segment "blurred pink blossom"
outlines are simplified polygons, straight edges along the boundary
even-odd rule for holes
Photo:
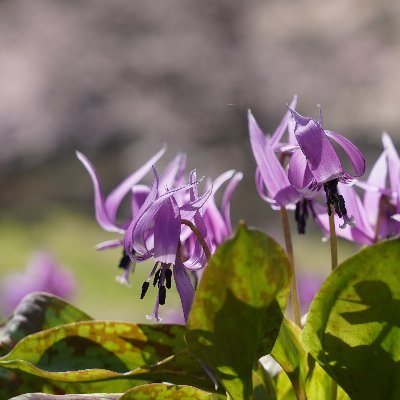
[[[325,280],[320,276],[315,274],[309,273],[304,273],[299,276],[298,281],[298,292],[301,309],[302,315],[308,312],[311,303],[322,284]]]
[[[25,271],[12,273],[6,276],[1,283],[0,306],[1,310],[7,315],[12,313],[23,297],[32,292],[39,291],[50,293],[66,299],[71,299],[76,289],[77,283],[72,273],[67,269],[62,267],[52,255],[46,252],[37,252],[32,257],[29,262]]]

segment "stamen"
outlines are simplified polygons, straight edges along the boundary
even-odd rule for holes
[[[121,259],[120,260],[118,267],[125,270],[128,269],[129,265],[130,265],[131,261],[130,257],[127,255],[125,251],[123,251],[123,254]]]
[[[166,288],[163,284],[162,286],[160,286],[158,294],[159,299],[159,303],[160,305],[164,305],[166,300]]]
[[[155,274],[155,276],[153,282],[153,286],[156,286],[157,283],[159,283],[161,272],[161,267]]]
[[[295,221],[297,222],[298,232],[300,234],[305,234],[306,222],[308,218],[308,202],[305,198],[296,203],[295,216]]]
[[[147,291],[149,287],[149,283],[150,282],[147,281],[143,282],[141,292],[140,298],[142,299],[144,298]]]
[[[331,180],[324,183],[324,190],[326,194],[326,202],[328,215],[331,216],[332,210],[332,206],[338,216],[344,220],[344,221],[340,228],[343,229],[348,225],[352,227],[355,227],[354,216],[348,217],[344,197],[338,193],[338,184],[339,180],[337,178]]]
[[[167,269],[165,272],[166,287],[169,289],[171,288],[171,284],[172,272],[170,269]]]

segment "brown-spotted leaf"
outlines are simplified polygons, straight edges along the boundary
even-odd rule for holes
[[[151,384],[139,386],[129,391],[122,396],[121,396],[119,400],[155,400],[153,399],[162,400],[219,400],[226,399],[226,396],[207,392],[194,387],[183,385],[179,386],[157,383],[159,384]]]
[[[72,383],[98,381],[110,379],[137,379],[143,381],[165,381],[178,384],[185,382],[200,387],[213,390],[212,383],[196,359],[187,352],[183,335],[185,327],[177,325],[139,325],[132,323],[105,321],[85,321],[60,326],[28,336],[20,341],[10,353],[0,359],[0,366],[9,369],[18,370],[42,378],[53,381],[59,381]]]
[[[119,400],[122,394],[106,394],[102,393],[96,394],[80,394],[60,395],[56,395],[41,393],[31,393],[27,394],[23,394],[15,397],[9,400]]]
[[[289,261],[284,251],[275,241],[259,231],[249,229],[242,224],[234,238],[221,245],[211,259],[203,275],[196,293],[188,323],[188,331],[186,335],[189,350],[212,369],[231,397],[235,400],[250,399],[253,395],[252,368],[261,356],[270,353],[278,334],[289,294],[290,268]]]
[[[23,298],[13,313],[5,322],[0,325],[0,355],[3,355],[10,351],[15,344],[24,337],[33,333],[48,329],[64,324],[74,322],[91,320],[92,318],[82,311],[60,298],[51,294],[42,292],[33,292]]]

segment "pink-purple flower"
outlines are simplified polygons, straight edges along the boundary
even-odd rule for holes
[[[337,191],[339,181],[347,184],[354,183],[355,179],[363,175],[365,171],[365,160],[361,152],[354,144],[344,137],[332,131],[324,130],[322,126],[322,121],[318,122],[312,118],[303,116],[290,108],[289,109],[295,120],[295,124],[294,133],[299,147],[294,152],[289,162],[288,171],[288,177],[291,184],[301,193],[309,193],[322,184],[326,195],[326,202],[328,214],[330,215],[332,205],[338,217],[343,218],[343,223],[340,227],[344,228],[347,224],[354,225],[354,218],[348,217],[344,197]],[[354,170],[351,174],[345,170],[333,145],[330,140],[335,142],[346,154]]]
[[[66,299],[71,299],[76,290],[77,284],[73,274],[68,270],[60,265],[56,259],[50,254],[46,252],[38,252],[32,256],[25,271],[12,273],[6,276],[1,284],[1,292],[0,297],[1,303],[1,307],[4,313],[10,314],[19,303],[27,294],[38,291],[50,293]]]
[[[304,234],[306,221],[310,213],[319,224],[323,209],[317,199],[323,187],[325,192],[327,211],[330,216],[332,205],[338,217],[343,218],[342,229],[347,225],[354,225],[354,219],[348,216],[344,197],[338,190],[339,181],[348,184],[353,184],[356,179],[365,172],[365,160],[358,148],[346,138],[336,133],[322,129],[322,121],[316,121],[311,118],[302,116],[294,110],[297,100],[295,96],[280,124],[271,137],[264,135],[250,111],[248,114],[250,141],[257,165],[256,174],[256,187],[261,197],[275,209],[286,208],[295,208],[295,216],[299,232]],[[335,142],[347,155],[354,169],[352,173],[346,172],[331,141]],[[288,138],[286,142],[282,141],[283,136],[287,130]]]
[[[194,170],[190,173],[189,182],[185,184],[186,154],[178,154],[159,175],[153,165],[154,178],[151,188],[139,182],[151,168],[153,163],[161,157],[165,150],[164,148],[139,170],[126,179],[105,199],[94,168],[82,153],[78,153],[78,157],[83,163],[91,176],[95,192],[95,200],[96,218],[103,229],[115,231],[124,235],[123,239],[114,239],[99,244],[96,248],[101,250],[121,246],[123,251],[119,266],[125,271],[116,279],[122,283],[128,283],[130,274],[135,264],[153,258],[155,263],[147,279],[142,285],[141,298],[145,296],[150,286],[151,280],[158,290],[155,307],[151,316],[159,320],[159,306],[165,303],[167,290],[171,288],[173,279],[181,299],[184,316],[188,317],[195,290],[190,277],[195,281],[198,277],[196,272],[204,268],[211,253],[232,234],[232,228],[230,218],[230,202],[233,192],[242,178],[242,174],[233,170],[228,171],[217,178],[213,184],[208,179],[204,194],[200,196],[198,192],[199,183]],[[116,216],[122,201],[128,194],[131,201],[131,213],[128,219],[122,223],[116,222]],[[226,188],[222,196],[221,208],[217,207],[214,196],[216,192],[226,182]]]

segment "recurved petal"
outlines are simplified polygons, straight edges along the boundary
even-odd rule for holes
[[[183,184],[183,179],[186,166],[186,162],[187,156],[183,153],[179,153],[167,166],[164,170],[160,177],[160,190],[163,194],[167,189],[177,188],[175,187],[180,186]]]
[[[356,226],[351,229],[356,229],[362,232],[365,236],[369,238],[371,242],[373,241],[375,232],[369,222],[368,217],[368,211],[364,209],[363,202],[362,204],[361,200],[353,186],[348,185],[339,183],[338,188],[340,194],[344,197],[347,211],[348,215],[353,215],[355,220]]]
[[[388,169],[391,188],[397,195],[399,199],[400,197],[400,159],[398,154],[389,135],[385,131],[382,136],[382,140],[385,151],[386,149],[387,155]],[[399,204],[396,210],[400,212],[400,208]]]
[[[93,186],[94,192],[95,213],[96,219],[100,226],[104,229],[108,231],[117,232],[123,233],[123,230],[116,226],[116,221],[110,218],[107,212],[105,204],[105,200],[101,185],[98,179],[96,171],[92,163],[88,159],[85,155],[78,151],[76,151],[77,158],[80,160],[88,172],[91,178]]]
[[[148,248],[147,243],[149,236],[149,229],[154,226],[156,216],[163,204],[178,192],[188,190],[197,183],[192,183],[169,191],[163,194],[152,201],[148,201],[153,191],[150,193],[138,215],[132,222],[125,233],[124,242],[124,247],[127,254],[132,254],[132,246],[135,251],[141,254],[145,254],[152,250]]]
[[[164,145],[163,148],[150,159],[141,167],[121,182],[107,197],[105,201],[105,208],[109,217],[110,221],[116,223],[116,217],[117,211],[120,205],[125,196],[130,192],[133,186],[140,182],[141,179],[150,171],[152,167],[161,157],[165,153],[166,149],[166,145]]]
[[[227,231],[228,235],[232,235],[232,228],[230,214],[230,203],[233,193],[243,177],[243,173],[237,171],[230,180],[224,192],[222,199],[221,206],[221,210]]]
[[[125,250],[128,255],[132,256],[133,234],[136,227],[138,221],[143,215],[148,208],[156,201],[158,193],[158,175],[154,167],[153,172],[154,176],[152,186],[146,198],[137,213],[133,215],[133,217],[130,223],[126,229],[124,237],[124,246]],[[137,252],[140,245],[143,254],[148,252],[146,246],[146,239],[145,235],[147,226],[142,225],[144,230],[140,234],[142,235],[140,243],[141,244],[136,246],[138,247],[136,250]]]
[[[155,260],[166,264],[170,264],[175,262],[181,230],[181,221],[179,209],[172,196],[164,202],[157,213],[154,229],[154,256]]]
[[[176,286],[180,297],[183,311],[186,322],[189,316],[190,311],[194,297],[194,290],[189,277],[186,271],[184,266],[178,258],[173,268],[173,272]]]
[[[289,110],[288,110],[279,124],[269,141],[269,145],[275,149],[275,148],[279,143],[287,127],[291,117],[291,114]],[[294,95],[294,96],[289,106],[293,111],[296,107],[297,103],[297,95]]]
[[[256,169],[255,178],[256,188],[259,195],[262,199],[270,204],[272,208],[280,209],[278,208],[280,207],[276,205],[276,201],[270,197],[265,193],[265,187],[262,175],[258,167]]]
[[[350,174],[346,173],[347,176],[351,178],[358,177],[362,176],[365,172],[365,161],[364,157],[358,148],[349,140],[341,135],[331,131],[326,130],[325,133],[328,137],[335,141],[344,151],[347,155],[353,167],[354,173]]]
[[[277,201],[278,205],[283,206],[291,203],[299,197],[296,191],[290,184],[288,178],[284,169],[277,158],[273,149],[269,146],[265,146],[265,139],[253,116],[249,110],[248,116],[249,124],[250,140],[254,156],[261,175],[269,194],[269,197]]]
[[[123,245],[123,240],[119,239],[114,239],[116,240],[110,240],[97,244],[95,247],[96,250],[104,250],[119,247]]]
[[[289,162],[288,169],[288,177],[289,181],[303,196],[307,198],[311,198],[315,196],[321,188],[321,184],[318,184],[310,170],[307,160],[302,151],[300,149],[294,152]]]
[[[314,119],[302,116],[293,110],[290,110],[296,121],[295,130],[295,136],[300,147],[307,159],[311,171],[317,181],[322,183],[344,175],[343,167],[335,150],[321,126]]]
[[[386,152],[382,152],[378,159],[375,163],[371,171],[367,181],[366,185],[360,182],[356,184],[366,190],[365,191],[363,202],[364,207],[367,213],[367,217],[371,225],[375,225],[377,221],[379,210],[379,205],[383,190],[385,192],[387,173],[387,167]]]
[[[147,186],[143,185],[135,185],[132,189],[131,208],[132,216],[133,218],[138,215],[139,212],[148,197],[150,192],[151,192],[151,188]],[[154,183],[152,186],[154,192]]]

